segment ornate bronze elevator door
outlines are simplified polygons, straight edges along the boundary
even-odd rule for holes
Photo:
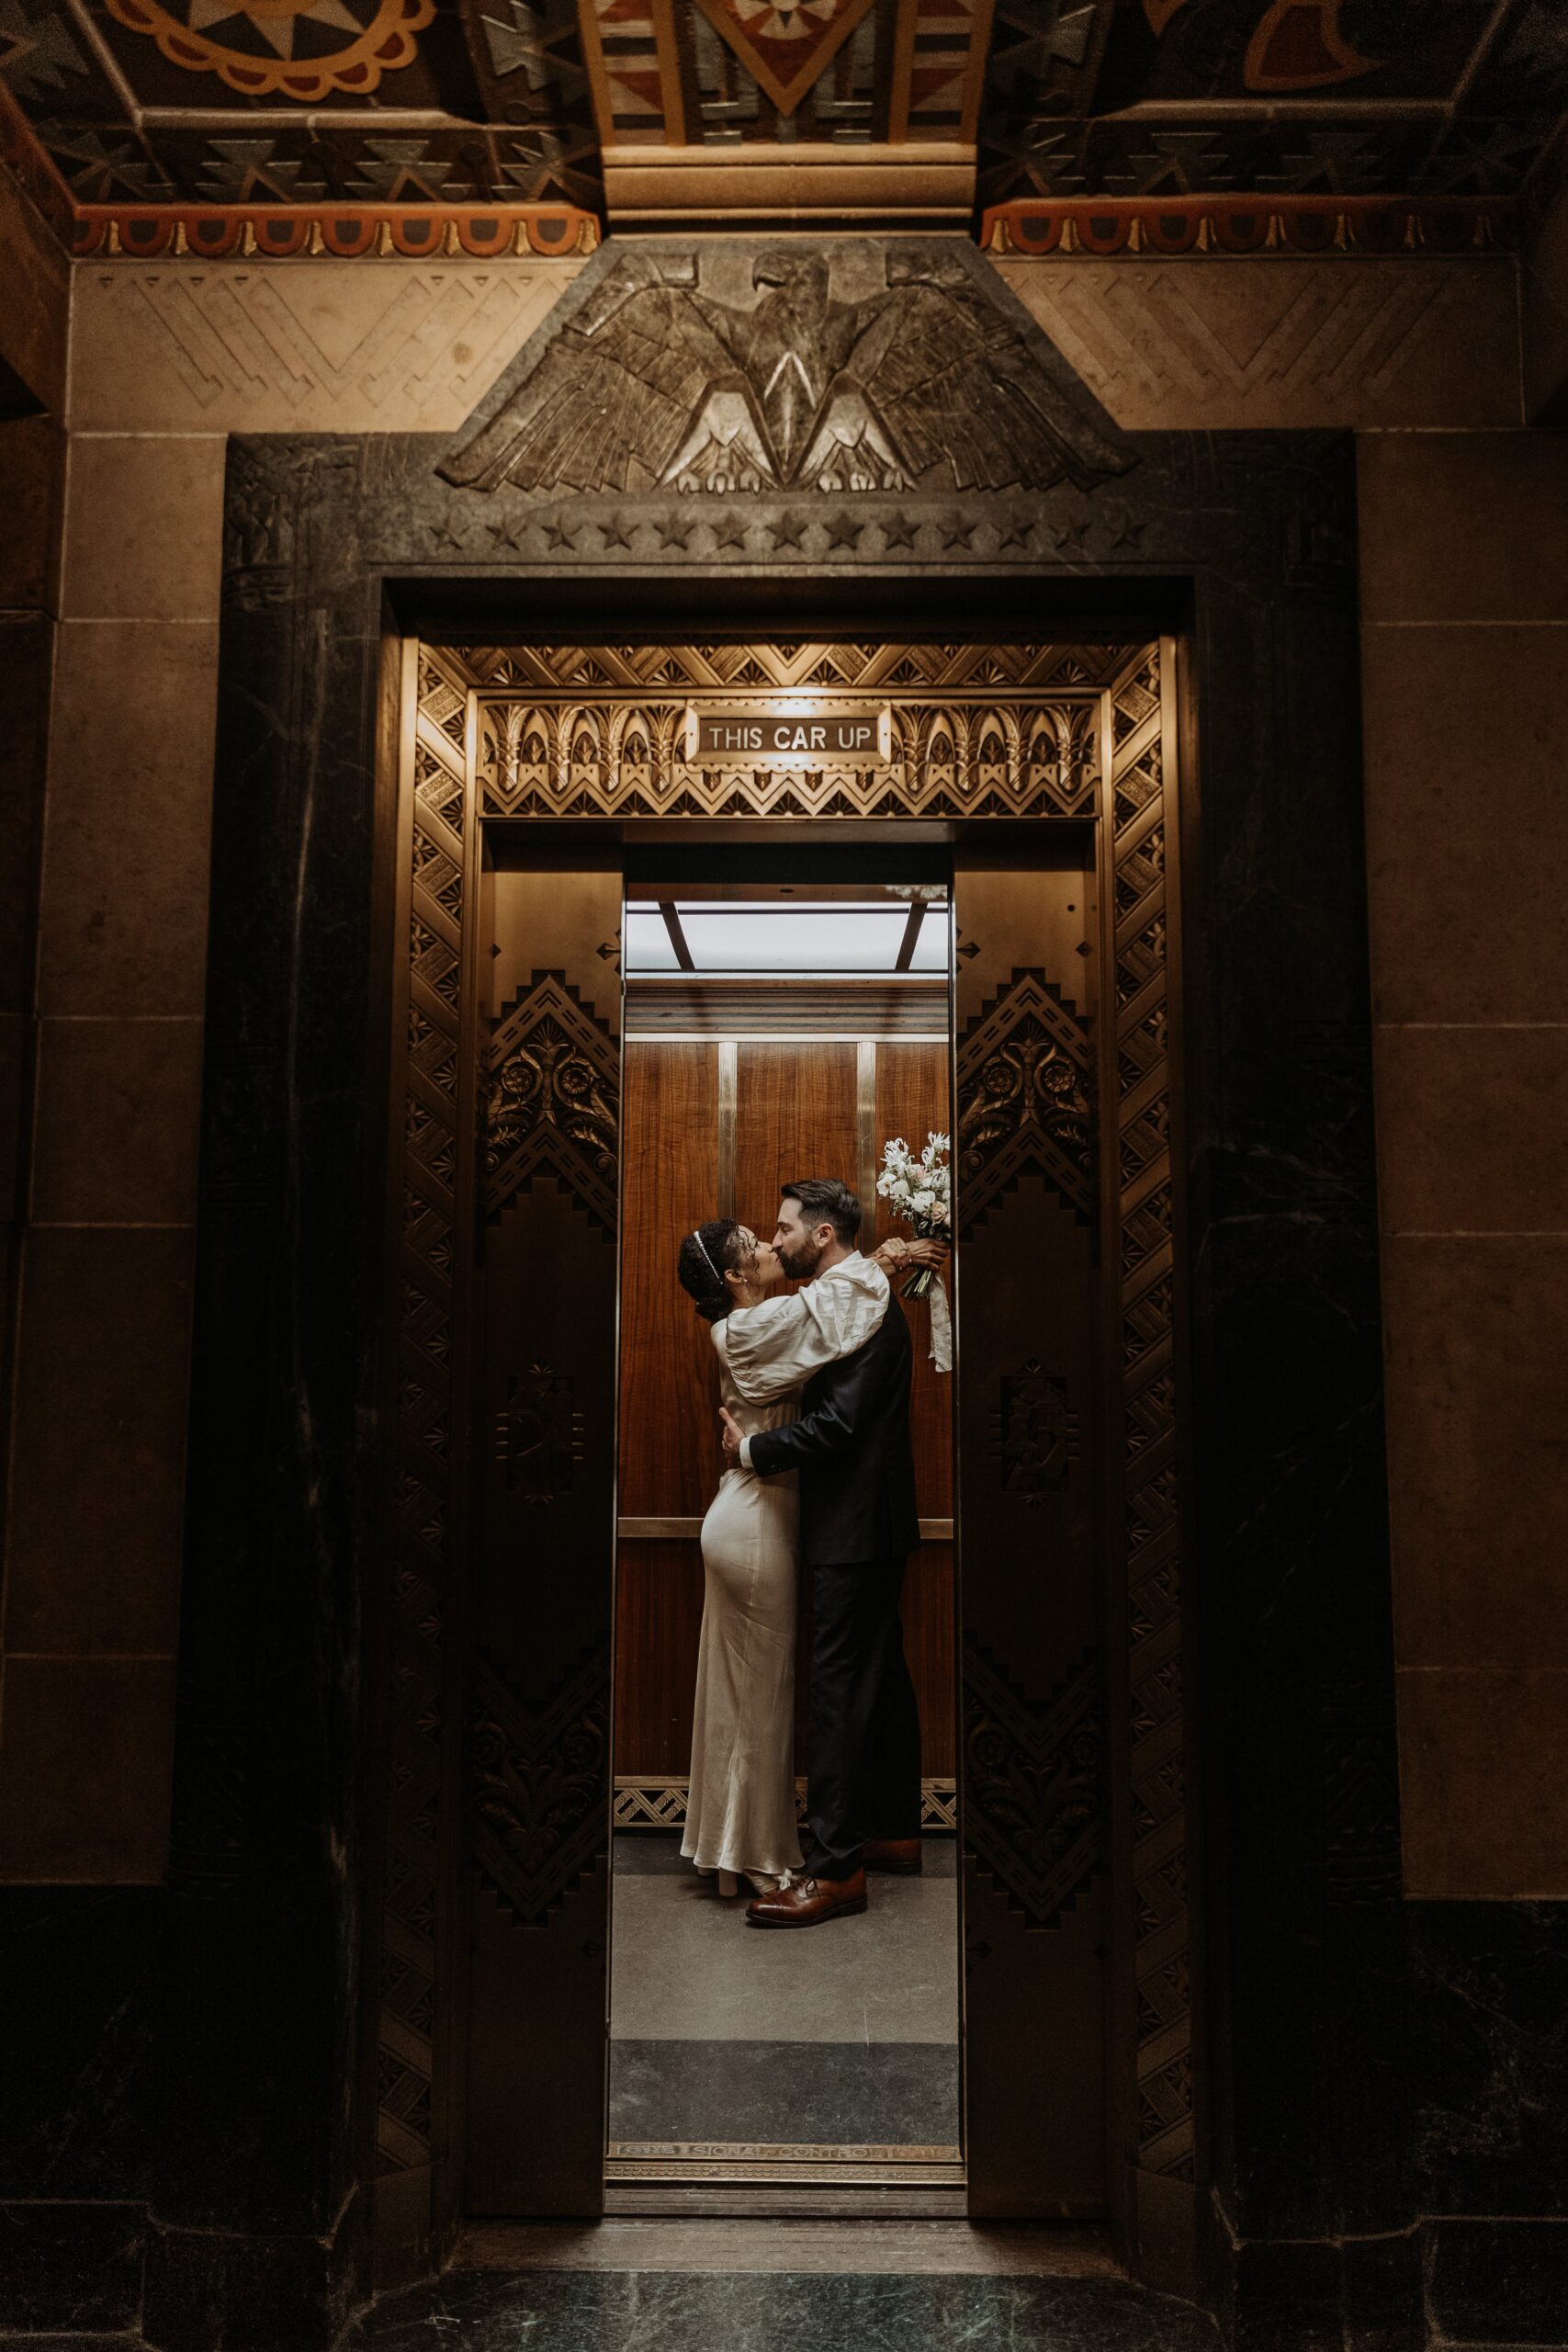
[[[388,1552],[378,2229],[385,2260],[412,2276],[457,2212],[592,2212],[602,2199],[610,1615],[615,1519],[615,1340],[620,1035],[619,877],[602,833],[659,825],[661,862],[685,819],[742,842],[750,822],[861,845],[882,821],[942,828],[954,855],[961,1746],[966,1858],[966,2157],[978,2214],[1118,2213],[1146,2242],[1181,2228],[1194,2134],[1183,1622],[1174,649],[1169,643],[713,642],[419,647],[407,661],[396,1094],[401,1149],[390,1224],[401,1353],[394,1543]],[[771,695],[814,694],[834,715],[888,722],[887,752],[868,769],[785,767],[703,753],[699,720]],[[856,1106],[856,1154],[928,1115],[886,1045]],[[749,1216],[763,1172],[735,1171]],[[942,1577],[919,1564],[933,1613]]]
[[[477,1077],[481,1108],[479,1238],[480,1316],[474,1426],[478,1500],[467,1758],[471,1974],[467,2091],[467,2211],[479,2214],[594,2213],[602,2208],[607,1944],[611,1639],[615,1535],[621,885],[618,853],[560,847],[554,856],[532,831],[502,847],[507,863],[486,876],[488,953],[481,957]]]
[[[1021,854],[1016,837],[961,842],[955,857],[959,1441],[958,1488],[963,1703],[961,1798],[964,1843],[966,2139],[972,2212],[993,2215],[1086,2215],[1106,2210],[1106,1703],[1097,1464],[1102,1459],[1097,1339],[1099,1265],[1092,1029],[1098,948],[1091,828],[1084,825]]]

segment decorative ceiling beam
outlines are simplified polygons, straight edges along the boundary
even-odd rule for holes
[[[893,220],[902,226],[971,227],[975,202],[976,151],[973,145],[931,141],[863,150],[827,142],[767,144],[759,141],[720,146],[609,146],[603,153],[607,217],[612,228],[656,230],[671,226],[758,227],[774,224],[872,226]]]

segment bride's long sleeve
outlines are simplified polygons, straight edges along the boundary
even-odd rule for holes
[[[750,1403],[767,1404],[800,1386],[817,1369],[857,1351],[875,1334],[885,1317],[890,1293],[886,1277],[869,1259],[847,1260],[799,1291],[732,1312],[724,1325],[726,1355],[738,1393]]]

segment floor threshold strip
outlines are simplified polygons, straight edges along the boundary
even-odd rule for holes
[[[947,2144],[921,2145],[615,2141],[608,2144],[605,2177],[608,2182],[690,2181],[874,2186],[962,2187],[965,2177],[960,2148]]]

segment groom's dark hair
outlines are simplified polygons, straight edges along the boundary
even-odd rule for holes
[[[811,1179],[785,1183],[782,1188],[782,1198],[794,1198],[799,1203],[805,1223],[812,1227],[824,1223],[830,1224],[840,1243],[847,1249],[855,1246],[862,1220],[862,1208],[857,1195],[845,1184],[837,1179]]]

